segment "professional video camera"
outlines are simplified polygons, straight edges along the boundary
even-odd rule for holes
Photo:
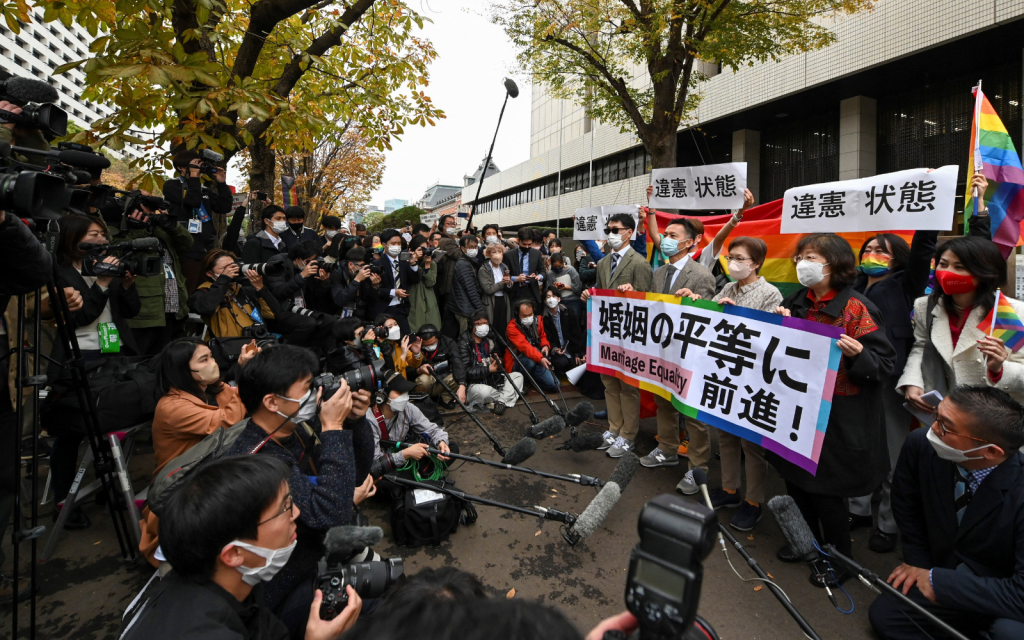
[[[373,392],[379,388],[384,375],[383,367],[385,363],[383,359],[378,359],[369,365],[363,364],[359,361],[353,361],[352,368],[338,374],[324,373],[314,378],[312,385],[313,390],[319,387],[323,387],[322,400],[326,401],[336,392],[340,385],[341,379],[346,381],[353,392],[362,389]]]
[[[223,161],[223,155],[215,152],[209,149],[202,149],[197,151],[200,157],[203,160],[200,171],[203,175],[214,176],[219,168],[210,163],[218,163]]]
[[[61,137],[67,134],[68,117],[65,111],[53,103],[58,101],[59,97],[56,90],[47,83],[26,78],[10,76],[0,82],[0,98],[21,107],[21,113],[17,114],[4,110],[0,110],[0,121],[12,123],[29,128],[38,129],[50,138]]]
[[[163,272],[162,260],[158,257],[146,257],[134,255],[140,251],[151,251],[160,249],[160,241],[156,238],[143,238],[115,244],[79,243],[79,249],[85,251],[82,263],[82,275],[122,277],[128,273],[138,276],[147,277],[158,275]],[[103,262],[104,258],[112,251],[121,253],[117,264]]]
[[[167,201],[160,197],[143,194],[140,190],[127,191],[114,188],[107,185],[97,185],[91,189],[92,197],[91,206],[97,209],[105,220],[123,230],[129,229],[128,218],[135,212],[141,213],[146,215],[144,224],[148,224],[168,230],[173,229],[178,222],[166,212],[170,205]]]
[[[322,591],[323,597],[320,613],[321,619],[330,620],[337,616],[348,604],[347,586],[351,585],[361,598],[378,598],[390,587],[404,577],[404,563],[402,558],[382,559],[369,548],[382,540],[382,530],[376,527],[341,526],[331,528],[325,536],[324,543],[327,555],[319,561],[314,586]],[[356,557],[361,557],[364,561],[352,562]]]
[[[67,186],[91,181],[92,172],[109,167],[110,161],[100,154],[72,149],[44,150],[34,148],[13,146],[3,141],[0,145],[0,208],[12,212],[19,217],[41,221],[58,219],[65,209],[71,208],[84,210],[90,195],[87,190],[70,188]],[[12,157],[12,152],[36,159],[47,166],[30,164]]]
[[[240,260],[236,260],[240,272],[239,281],[247,280],[245,275],[248,270],[253,270],[260,276],[264,276],[268,275],[275,276],[284,275],[286,267],[284,262],[250,263],[244,263]]]

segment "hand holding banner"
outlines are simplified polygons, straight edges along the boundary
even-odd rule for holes
[[[577,209],[575,215],[573,240],[603,240],[607,238],[604,230],[608,224],[609,219],[613,216],[620,213],[626,213],[632,216],[637,224],[638,233],[640,233],[639,226],[639,220],[638,205],[611,205],[613,206],[591,207]]]
[[[747,166],[745,162],[662,169],[653,169],[652,174],[653,191],[649,204],[652,208],[686,209],[740,209],[743,205],[747,174]]]

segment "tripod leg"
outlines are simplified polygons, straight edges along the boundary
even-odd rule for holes
[[[515,390],[517,397],[521,400],[528,410],[530,414],[531,423],[536,425],[539,421],[539,418],[528,402],[519,386],[515,384],[510,375],[499,358],[495,355],[495,359],[507,383]]]
[[[56,545],[63,530],[64,525],[75,505],[82,481],[88,467],[92,463],[93,453],[91,448],[87,448],[70,490],[64,501],[63,505],[40,558],[40,562],[46,562],[51,558],[55,550]],[[56,509],[59,504],[54,496],[54,508]]]
[[[506,455],[506,452],[498,440],[496,439],[476,416],[455,393],[449,390],[453,397],[460,407],[483,432],[490,441],[496,452],[503,457]],[[444,389],[448,390],[448,388],[438,376],[432,373],[431,375],[437,383],[441,385]]]
[[[140,524],[141,516],[135,504],[135,495],[128,474],[119,439],[118,434],[110,433],[108,439],[113,455],[122,494],[126,508],[131,515],[129,519],[132,530],[135,535],[135,544],[138,545],[141,541],[141,531]],[[115,508],[113,504],[110,508]]]

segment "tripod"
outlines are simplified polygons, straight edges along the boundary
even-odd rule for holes
[[[505,340],[497,332],[493,335],[501,342],[503,346],[512,356],[515,361],[519,366],[525,378],[529,380],[531,384],[550,407],[556,415],[565,416],[562,412],[541,388],[523,365],[518,356],[511,348]],[[524,403],[526,402],[524,397]]]

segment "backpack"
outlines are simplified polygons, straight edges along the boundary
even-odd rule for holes
[[[156,360],[143,357],[109,356],[86,364],[86,379],[90,388],[100,431],[107,433],[139,424],[152,419],[159,399],[156,394]],[[85,425],[82,409],[69,372],[65,372],[62,376],[53,382],[50,391],[40,407],[40,425],[53,435],[58,435],[65,431],[85,432]]]
[[[206,463],[222,458],[243,432],[249,419],[246,418],[230,427],[218,429],[180,455],[170,460],[165,466],[161,474],[154,478],[148,489],[147,502],[151,511],[159,517],[167,498],[193,470]]]
[[[442,492],[432,492],[422,488],[405,487],[398,497],[392,501],[389,508],[391,525],[396,544],[413,548],[430,544],[436,547],[458,529],[459,524],[467,525],[477,521],[477,512],[471,503]],[[451,486],[451,482],[426,481],[423,483],[438,486]]]

